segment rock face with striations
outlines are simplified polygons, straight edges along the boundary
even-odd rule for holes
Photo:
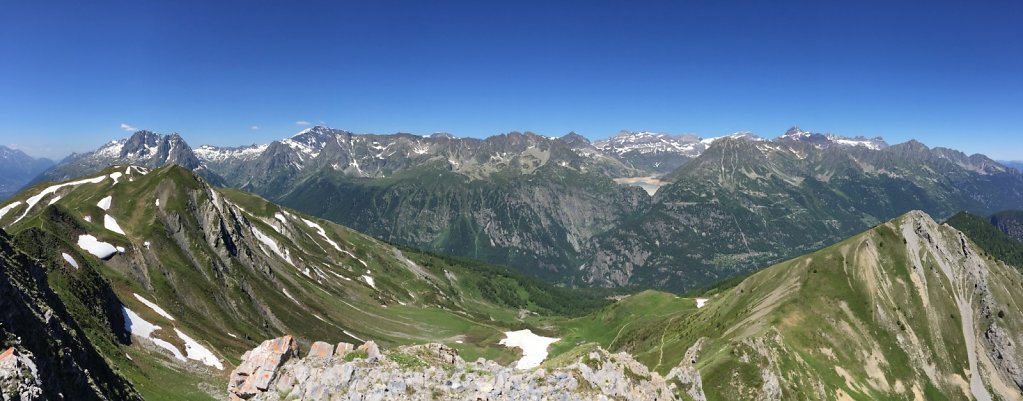
[[[282,338],[267,341],[244,356],[242,364],[233,372],[229,391],[231,400],[389,400],[514,400],[537,399],[578,400],[666,400],[685,399],[674,378],[665,379],[624,353],[611,354],[603,350],[592,351],[568,365],[550,369],[518,370],[482,358],[474,362],[465,362],[454,349],[440,344],[430,344],[400,347],[390,351],[382,351],[371,341],[353,350],[350,344],[340,343],[334,353],[329,344],[316,341],[304,359],[288,353],[295,349],[281,344],[294,344],[290,335]],[[253,372],[265,372],[269,381],[253,381]],[[266,357],[287,354],[290,358]]]

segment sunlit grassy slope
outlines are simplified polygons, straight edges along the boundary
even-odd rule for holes
[[[571,362],[579,350],[596,345],[633,354],[642,362],[664,375],[677,366],[693,366],[699,371],[707,400],[774,399],[930,400],[1001,399],[1020,399],[1019,352],[1014,343],[1023,328],[1019,305],[1023,305],[1023,278],[1016,269],[986,254],[957,230],[936,223],[923,213],[913,212],[812,254],[786,261],[754,274],[731,288],[713,290],[705,307],[697,309],[694,300],[654,291],[636,294],[590,315],[557,323],[564,327],[566,341],[556,344],[549,365]],[[694,360],[682,360],[688,349],[700,343]]]
[[[504,362],[515,360],[517,351],[497,345],[503,331],[529,326],[531,319],[519,309],[528,309],[542,315],[581,314],[608,303],[598,296],[556,288],[499,267],[398,248],[343,227],[279,207],[256,196],[239,191],[213,188],[184,168],[168,167],[151,171],[119,165],[73,185],[42,184],[12,198],[0,222],[28,252],[51,265],[49,281],[111,364],[131,380],[146,399],[199,399],[222,398],[228,373],[244,352],[267,338],[294,333],[305,345],[314,340],[358,342],[373,340],[386,346],[440,341],[458,349],[467,360],[481,356]],[[120,304],[161,328],[152,335],[185,352],[185,342],[173,329],[177,329],[211,350],[224,365],[222,370],[193,361],[179,362],[147,340],[126,341]],[[106,260],[98,259],[77,244],[83,234],[124,249]],[[174,320],[143,303],[142,298],[154,303]],[[80,267],[72,267],[61,254],[71,256]],[[106,222],[113,218],[124,234]],[[109,196],[109,210],[102,207]]]

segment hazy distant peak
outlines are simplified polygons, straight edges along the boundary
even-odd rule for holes
[[[836,146],[854,147],[859,146],[874,150],[879,150],[889,147],[888,143],[881,137],[868,138],[861,136],[851,137],[847,137],[829,133],[815,133],[803,130],[795,125],[775,140],[782,141],[796,141],[809,143],[818,148],[826,148]]]

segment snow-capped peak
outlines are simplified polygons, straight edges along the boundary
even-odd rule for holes
[[[759,142],[767,141],[767,139],[761,137],[756,135],[751,132],[745,131],[741,131],[743,132],[738,132],[728,135],[718,137],[714,137],[702,139],[701,138],[700,142],[705,145],[709,145],[713,143],[718,140],[726,138],[737,139],[744,139]]]
[[[799,126],[794,126],[788,130],[782,135],[778,138],[801,138],[806,137],[811,135],[811,133],[807,131],[802,131]]]
[[[789,140],[809,143],[818,148],[827,148],[833,146],[843,146],[852,147],[859,146],[874,150],[880,150],[888,147],[888,145],[881,137],[867,138],[861,136],[851,137],[846,137],[828,133],[813,133],[801,130],[797,127],[793,127],[784,134],[778,137],[778,140]]]
[[[289,139],[302,139],[299,137],[317,136],[321,136],[325,135],[329,136],[332,135],[332,129],[328,127],[319,125],[304,129],[294,135]]]
[[[699,138],[694,135],[675,135],[646,131],[635,132],[622,130],[613,137],[595,142],[594,146],[603,151],[621,155],[632,152],[637,152],[642,154],[655,153],[676,153],[692,157],[696,156],[706,148],[700,142]]]
[[[253,144],[253,145],[237,147],[220,147],[209,145],[203,145],[193,150],[197,157],[204,161],[223,161],[229,159],[251,160],[257,158],[268,148],[268,144]]]
[[[316,126],[302,130],[290,138],[279,141],[302,154],[312,158],[317,157],[322,149],[330,142],[335,140],[335,130],[324,126]]]

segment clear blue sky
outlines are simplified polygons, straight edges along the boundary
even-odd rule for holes
[[[0,5],[0,144],[15,145],[34,155],[60,157],[72,151],[91,150],[106,141],[128,135],[121,125],[182,134],[190,144],[239,145],[291,136],[306,121],[360,132],[425,134],[443,130],[461,136],[484,136],[516,130],[559,136],[573,130],[594,139],[625,129],[714,136],[746,130],[774,138],[793,124],[808,130],[883,137],[894,143],[916,138],[932,146],[944,146],[1004,159],[1023,159],[1023,1],[988,2],[688,1],[471,2],[413,1],[133,1],[3,1]]]

